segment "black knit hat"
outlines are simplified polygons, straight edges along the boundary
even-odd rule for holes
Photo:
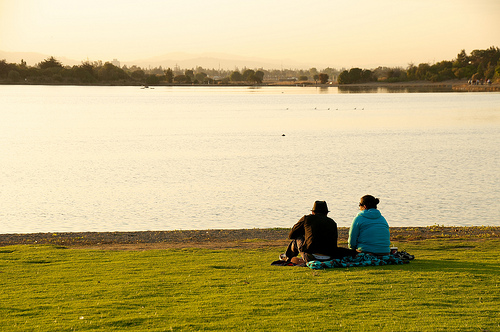
[[[326,214],[329,212],[328,209],[326,201],[315,201],[315,202],[311,211],[315,212],[316,213],[321,213]]]

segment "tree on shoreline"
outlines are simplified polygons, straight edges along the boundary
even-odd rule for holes
[[[242,74],[238,71],[233,71],[229,77],[230,81],[235,82],[240,82],[244,81],[244,78]]]
[[[58,60],[51,56],[51,57],[48,58],[44,60],[37,65],[37,67],[43,70],[43,69],[56,68],[61,68],[62,70],[63,66],[62,63],[58,61]]]
[[[171,68],[167,68],[169,69],[165,70],[165,75],[167,84],[168,83],[173,83],[173,80],[174,76],[173,72]]]
[[[338,84],[342,84],[363,83],[375,81],[377,80],[372,71],[370,70],[365,70],[358,68],[351,68],[349,71],[345,70],[339,75],[338,80]]]
[[[318,78],[321,84],[326,84],[329,78],[327,74],[323,73],[320,73],[318,76]]]

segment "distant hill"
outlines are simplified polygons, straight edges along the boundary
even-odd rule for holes
[[[221,69],[232,70],[236,68],[240,69],[245,67],[248,68],[279,69],[283,68],[288,69],[308,69],[312,67],[323,68],[328,67],[294,61],[289,59],[278,60],[252,57],[244,57],[235,55],[219,53],[214,53],[192,54],[178,52],[176,53],[171,53],[144,59],[138,59],[131,61],[117,58],[121,66],[125,65],[130,66],[135,65],[144,68],[154,67],[173,68],[177,66],[183,69],[197,68],[198,66],[209,69]],[[31,52],[8,52],[0,50],[0,60],[3,59],[10,63],[20,63],[23,59],[29,66],[33,66],[52,55],[64,65],[79,65],[85,59],[77,60],[59,56],[55,54],[46,54]],[[102,60],[104,62],[111,61],[114,59],[88,59],[92,61]]]

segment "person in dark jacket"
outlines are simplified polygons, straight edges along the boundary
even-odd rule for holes
[[[329,260],[335,258],[341,258],[345,256],[354,256],[357,251],[337,247],[338,232],[336,222],[327,216],[329,212],[326,201],[316,201],[313,206],[312,213],[308,215],[304,215],[292,228],[289,234],[291,241],[285,253],[280,255],[280,259],[290,261],[297,264],[302,264],[314,260]]]

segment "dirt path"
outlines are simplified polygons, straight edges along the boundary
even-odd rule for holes
[[[4,246],[20,244],[49,244],[73,248],[89,248],[119,250],[137,250],[183,248],[206,248],[213,249],[283,247],[289,243],[287,237],[289,229],[251,229],[229,230],[201,230],[167,231],[123,232],[92,232],[70,233],[44,233],[22,234],[0,234],[0,246]],[[413,241],[432,238],[460,239],[464,238],[477,240],[487,238],[500,238],[500,227],[492,226],[468,227],[447,227],[435,225],[426,227],[391,227],[391,240],[399,242]],[[345,245],[348,237],[348,227],[339,227],[339,245]]]

